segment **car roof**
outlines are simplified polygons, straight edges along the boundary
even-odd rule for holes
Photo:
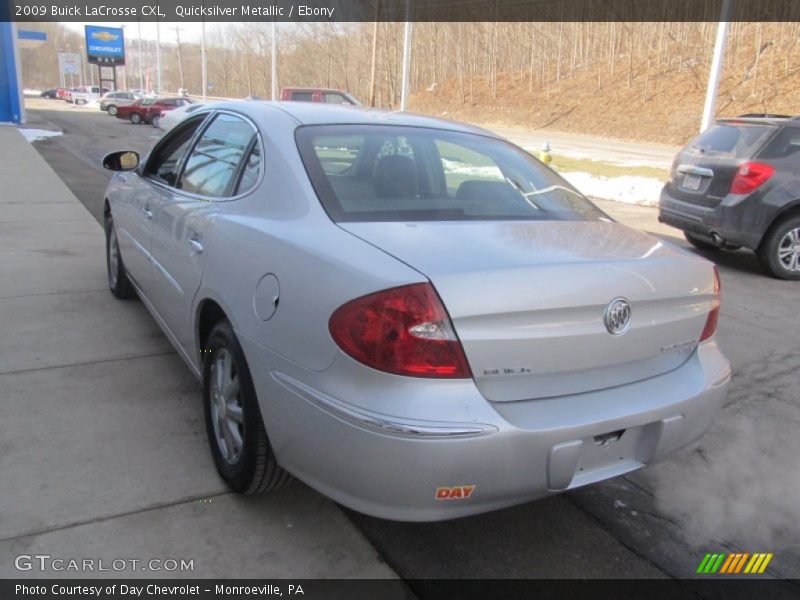
[[[345,91],[340,89],[332,88],[310,87],[287,87],[282,89],[285,93],[286,91],[293,92],[312,92],[317,91],[324,92],[328,92],[345,93]]]
[[[732,125],[739,124],[756,125],[789,126],[795,127],[800,126],[800,119],[797,117],[783,116],[744,116],[740,117],[724,118],[717,119],[716,123],[720,123]]]
[[[227,108],[255,117],[266,116],[276,109],[289,116],[299,125],[387,125],[421,127],[479,134],[485,136],[502,139],[494,133],[481,128],[462,123],[404,111],[390,111],[346,105],[294,102],[252,101],[216,103],[213,107],[222,109]]]

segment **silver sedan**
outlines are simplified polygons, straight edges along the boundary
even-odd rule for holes
[[[116,172],[104,199],[109,286],[117,298],[140,297],[202,385],[208,437],[216,468],[232,490],[247,493],[277,488],[295,476],[338,502],[368,514],[400,520],[440,520],[497,509],[624,474],[697,444],[722,404],[730,378],[729,364],[714,341],[721,295],[714,265],[667,243],[614,222],[565,181],[522,150],[484,130],[421,116],[299,103],[232,102],[200,108],[162,138],[146,157],[123,151],[108,155],[103,164]]]

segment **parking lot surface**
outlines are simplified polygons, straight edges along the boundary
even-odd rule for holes
[[[106,292],[101,229],[82,215],[75,200],[64,200],[41,212],[17,206],[5,215],[18,215],[0,238],[0,252],[32,257],[4,260],[0,311],[18,347],[0,351],[0,388],[14,407],[12,435],[1,478],[27,483],[14,499],[14,518],[0,519],[0,554],[31,547],[52,548],[57,534],[84,548],[84,539],[115,539],[122,553],[128,529],[135,548],[153,548],[167,533],[154,524],[177,515],[202,521],[200,534],[175,525],[167,537],[176,548],[194,548],[211,538],[227,550],[237,536],[225,528],[239,528],[251,545],[263,536],[260,554],[244,550],[203,576],[248,574],[252,576],[311,574],[292,561],[292,552],[312,552],[311,564],[342,567],[337,576],[356,576],[364,569],[378,576],[392,576],[363,538],[363,533],[388,564],[402,577],[690,577],[708,551],[774,552],[768,576],[800,578],[800,554],[795,543],[800,533],[800,471],[794,467],[800,450],[800,404],[796,391],[800,378],[800,317],[797,284],[766,278],[754,257],[744,251],[707,254],[720,268],[724,296],[718,338],[735,371],[730,396],[720,416],[698,449],[631,475],[563,495],[490,514],[439,524],[392,523],[340,510],[298,482],[273,496],[243,499],[224,493],[205,448],[199,388],[139,303],[118,303]],[[63,103],[29,102],[30,126],[64,132],[33,145],[90,213],[98,220],[108,175],[98,166],[103,153],[118,149],[146,150],[160,135],[153,127],[133,125],[87,109],[63,109]],[[654,209],[600,202],[601,207],[622,222],[688,248],[677,232],[657,223]],[[69,195],[55,176],[52,193],[51,198]],[[19,449],[32,434],[36,451],[25,454]],[[299,526],[303,509],[315,515],[309,525]],[[340,534],[354,546],[345,550],[333,539]],[[58,219],[58,227],[43,226],[41,218]],[[153,515],[150,529],[140,523]],[[30,203],[43,201],[32,192]],[[284,562],[269,562],[280,553]]]

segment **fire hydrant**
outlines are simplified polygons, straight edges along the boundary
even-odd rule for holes
[[[539,160],[546,165],[550,166],[552,162],[551,149],[549,142],[545,141],[539,153]]]

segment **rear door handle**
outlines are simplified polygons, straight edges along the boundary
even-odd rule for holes
[[[198,254],[202,253],[204,249],[203,245],[200,240],[191,237],[188,241],[189,245],[194,252]]]
[[[147,219],[152,219],[153,217],[153,212],[148,208],[150,207],[143,207],[142,210],[143,214],[145,215]]]

